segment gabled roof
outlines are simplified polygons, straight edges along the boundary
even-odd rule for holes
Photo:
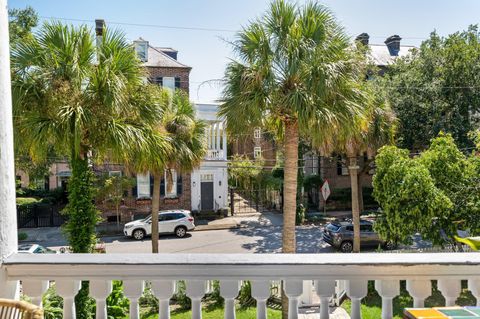
[[[167,48],[161,48],[157,48],[149,45],[148,50],[148,61],[142,64],[147,67],[159,67],[182,68],[186,68],[191,69],[191,67],[181,63],[166,54],[166,53],[162,52],[163,50],[167,50]],[[177,51],[170,48],[168,48],[173,51]]]
[[[397,55],[391,55],[391,54],[386,44],[369,44],[370,52],[369,54],[376,66],[386,66],[392,64],[399,57],[406,57],[415,46],[409,46],[401,45],[400,50]]]

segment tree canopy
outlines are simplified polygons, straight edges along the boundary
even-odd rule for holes
[[[430,38],[423,42],[418,49],[412,49],[409,56],[399,59],[390,66],[385,78],[378,79],[380,85],[386,92],[390,102],[399,120],[398,133],[398,146],[412,150],[421,150],[428,147],[430,139],[435,138],[440,131],[450,133],[461,148],[472,147],[472,143],[467,134],[478,127],[478,113],[480,109],[480,79],[478,75],[480,71],[480,34],[477,26],[471,26],[465,31],[454,33],[446,37],[441,37],[435,32],[431,33]]]

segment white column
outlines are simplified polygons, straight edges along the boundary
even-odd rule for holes
[[[186,295],[191,299],[192,305],[191,304],[192,312],[192,319],[202,319],[202,311],[201,298],[205,295],[206,287],[206,282],[202,280],[188,280],[186,283]]]
[[[315,280],[315,286],[316,292],[320,299],[320,319],[329,319],[329,299],[334,295],[335,291],[336,282],[333,280]]]
[[[252,296],[257,302],[257,319],[266,319],[267,315],[266,302],[270,296],[271,292],[270,291],[270,281],[265,281],[255,280],[251,282],[251,292]]]
[[[170,319],[170,308],[169,303],[171,298],[175,291],[175,281],[167,280],[157,280],[152,282],[152,290],[155,295],[159,300],[159,319]]]
[[[129,319],[140,319],[139,313],[139,309],[138,300],[142,294],[144,289],[144,282],[141,280],[123,280],[124,290],[124,295],[130,300]]]
[[[223,131],[223,159],[226,160],[227,160],[227,138],[226,123],[224,122],[222,123]]]
[[[480,280],[479,278],[475,278],[473,279],[469,279],[468,282],[468,288],[471,292],[474,297],[476,298],[477,302],[477,307],[480,307]]]
[[[217,122],[216,127],[216,133],[215,131],[216,137],[216,148],[218,152],[219,155],[221,150],[221,146],[220,142],[221,140],[220,131],[220,124],[221,123]]]
[[[1,267],[3,260],[11,254],[17,251],[17,227],[15,197],[15,180],[14,161],[13,138],[12,107],[10,68],[9,39],[7,5],[7,0],[0,0],[0,298],[8,298],[12,299],[16,297],[18,292],[18,281],[8,281],[5,269]]]
[[[235,280],[221,280],[220,283],[220,292],[221,296],[225,299],[225,308],[224,319],[236,319],[235,310],[235,299],[239,292],[239,282]]]
[[[347,287],[346,292],[351,300],[351,319],[361,319],[361,300],[366,296],[368,291],[367,287],[368,281],[366,280],[347,280]]]
[[[68,318],[75,319],[76,317],[75,305],[74,298],[80,289],[81,282],[76,280],[60,280],[55,280],[55,287],[57,292],[63,299],[63,318]]]
[[[413,297],[414,301],[414,308],[423,308],[425,299],[431,295],[431,281],[429,280],[407,280],[406,283],[406,288],[410,295]]]
[[[48,288],[48,286],[49,282],[44,280],[22,280],[22,290],[25,295],[31,298],[31,303],[40,307],[42,306],[42,297],[45,292]]]
[[[303,292],[303,280],[285,280],[284,283],[284,289],[285,293],[288,298],[288,319],[298,319],[298,307],[299,299]]]
[[[112,290],[112,282],[109,280],[91,280],[89,287],[89,293],[91,297],[95,299],[96,303],[96,319],[107,319],[107,313],[106,298],[111,294]]]
[[[456,279],[439,279],[438,282],[438,288],[439,290],[445,298],[447,307],[452,306],[454,306],[457,299],[461,292],[461,281]]]
[[[400,285],[398,280],[375,280],[375,288],[379,294],[382,298],[382,319],[393,319],[393,298],[400,294]]]

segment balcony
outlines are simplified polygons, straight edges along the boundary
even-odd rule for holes
[[[219,160],[223,160],[227,159],[224,156],[224,152],[223,150],[213,149],[209,149],[208,151],[207,149],[207,154],[206,154],[204,159],[208,161],[214,160],[218,161]]]
[[[225,300],[225,319],[235,319],[234,299],[238,293],[240,280],[252,280],[252,295],[257,301],[257,319],[266,319],[266,301],[270,295],[270,281],[282,280],[289,300],[289,319],[299,318],[298,311],[299,299],[303,292],[303,280],[314,280],[316,292],[320,301],[320,319],[329,319],[329,300],[335,292],[335,280],[345,280],[347,296],[352,300],[351,318],[360,319],[360,303],[367,293],[367,282],[375,279],[375,287],[382,299],[382,319],[392,318],[392,299],[399,294],[400,280],[407,280],[407,289],[414,300],[414,307],[422,307],[424,301],[431,293],[431,280],[437,280],[439,289],[445,298],[447,307],[453,305],[461,290],[461,280],[468,280],[468,289],[480,301],[480,254],[474,253],[391,254],[366,253],[362,254],[298,254],[294,255],[280,254],[146,254],[90,254],[34,255],[15,254],[7,258],[2,266],[6,271],[7,281],[21,280],[24,293],[30,296],[35,304],[40,304],[42,294],[46,289],[49,281],[56,281],[57,292],[64,298],[64,318],[74,318],[74,299],[81,280],[90,280],[90,293],[97,303],[97,319],[106,318],[106,299],[111,289],[111,279],[123,280],[125,294],[130,300],[130,318],[139,318],[138,300],[143,291],[145,281],[151,282],[153,291],[159,300],[159,319],[170,318],[169,300],[174,292],[176,280],[186,280],[187,294],[192,300],[192,319],[201,319],[201,300],[205,293],[207,280],[220,280],[220,291]]]

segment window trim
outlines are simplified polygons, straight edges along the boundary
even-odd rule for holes
[[[255,146],[257,147],[254,147],[253,157],[256,159],[257,158],[261,158],[262,156],[262,150],[260,146]]]
[[[254,133],[254,138],[256,139],[260,139],[262,134],[261,133],[261,128],[257,127],[259,128],[255,128]]]
[[[173,186],[172,189],[173,192],[169,194],[168,191],[168,183],[167,174],[168,174],[167,170],[165,170],[164,175],[164,179],[165,183],[164,187],[165,187],[164,197],[167,198],[174,198],[178,197],[177,190],[177,181],[178,175],[177,177],[177,172],[175,169],[171,169],[172,175]]]

